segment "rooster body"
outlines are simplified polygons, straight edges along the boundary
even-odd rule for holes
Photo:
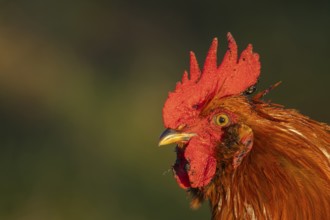
[[[330,219],[330,127],[324,123],[317,122],[291,109],[286,109],[282,106],[262,101],[261,97],[269,91],[262,92],[251,98],[246,94],[251,92],[257,82],[260,71],[259,56],[252,52],[251,44],[244,50],[238,60],[236,44],[232,36],[228,33],[229,48],[222,62],[218,67],[216,59],[217,39],[213,41],[204,65],[204,70],[200,71],[195,55],[191,52],[190,79],[186,71],[181,82],[177,84],[174,93],[170,93],[164,105],[163,113],[164,125],[168,128],[160,137],[160,145],[176,143],[177,160],[173,166],[174,175],[179,185],[186,190],[192,197],[192,206],[197,207],[205,200],[209,201],[212,213],[212,219]]]

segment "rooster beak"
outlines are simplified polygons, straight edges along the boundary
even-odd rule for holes
[[[168,145],[168,144],[185,142],[189,141],[191,137],[195,136],[197,134],[193,133],[185,133],[171,129],[166,129],[161,135],[159,141],[159,146]]]

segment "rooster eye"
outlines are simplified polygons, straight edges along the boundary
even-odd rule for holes
[[[224,114],[219,114],[220,115],[216,115],[214,118],[215,123],[220,126],[222,127],[227,126],[230,122],[230,121],[228,116]]]

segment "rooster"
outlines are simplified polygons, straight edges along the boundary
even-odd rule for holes
[[[190,77],[185,70],[181,82],[177,83],[175,90],[169,94],[163,108],[163,121],[166,129],[160,137],[159,146],[176,143],[177,160],[173,166],[174,176],[179,186],[186,190],[191,196],[191,207],[197,207],[205,200],[209,201],[212,219],[330,219],[330,126],[324,123],[318,122],[307,117],[292,109],[286,109],[280,105],[262,101],[262,97],[278,84],[252,97],[260,72],[259,55],[252,51],[252,45],[248,45],[238,58],[236,41],[228,32],[228,49],[220,65],[217,64],[217,38],[213,40],[205,61],[204,67],[201,71],[194,53],[190,52]]]

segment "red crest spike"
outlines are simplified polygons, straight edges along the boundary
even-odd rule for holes
[[[190,77],[193,82],[197,82],[199,79],[201,75],[201,72],[195,55],[194,52],[190,52],[190,73],[191,77]]]
[[[259,55],[252,52],[252,45],[250,45],[243,51],[238,60],[237,45],[234,39],[229,32],[227,36],[228,42],[228,49],[220,65],[217,64],[217,53],[218,41],[215,37],[209,50],[204,64],[203,71],[201,72],[195,55],[192,51],[190,54],[190,78],[185,70],[181,83],[178,83],[174,92],[170,94],[164,105],[163,112],[163,119],[166,127],[175,129],[180,125],[181,121],[186,121],[200,113],[206,104],[215,98],[219,99],[220,98],[233,95],[238,95],[242,93],[248,88],[257,82],[260,72],[260,68]]]

